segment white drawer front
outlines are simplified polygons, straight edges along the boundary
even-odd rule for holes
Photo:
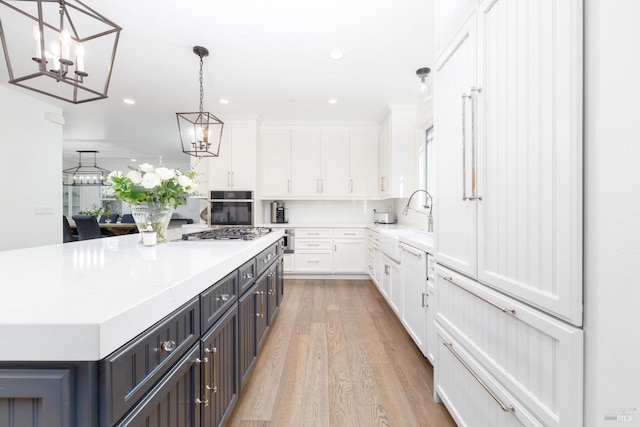
[[[307,240],[309,239],[300,240],[296,239],[295,246],[296,250],[312,249],[310,250],[319,249],[329,250],[333,249],[333,245],[332,240]]]
[[[438,364],[435,374],[435,388],[438,395],[443,401],[454,419],[459,426],[478,426],[505,427],[518,426],[539,427],[544,426],[526,408],[497,381],[472,357],[436,322],[438,337],[435,350],[437,355]]]
[[[296,250],[295,255],[295,272],[331,272],[332,268],[332,251],[316,252],[304,252]]]
[[[436,266],[438,312],[436,320],[478,360],[500,382],[539,417],[545,425],[582,426],[583,376],[583,331],[497,292],[441,266]]]
[[[363,229],[334,229],[333,232],[333,236],[336,238],[364,238],[365,236],[365,230]]]
[[[319,229],[295,229],[296,238],[305,238],[309,237],[314,238],[332,238],[332,229],[328,228],[321,228]],[[296,240],[296,244],[298,243]]]

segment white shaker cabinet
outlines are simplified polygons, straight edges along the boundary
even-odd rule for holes
[[[348,197],[351,199],[373,199],[377,197],[378,167],[378,129],[368,130],[349,130],[349,178]]]
[[[390,105],[381,122],[379,139],[380,143],[379,150],[379,185],[378,192],[379,196],[397,198],[409,197],[416,187],[414,165],[415,161],[414,142],[417,107],[411,106]]]
[[[438,149],[437,254],[437,261],[480,281],[576,325],[582,324],[582,144],[582,2],[578,0],[533,1],[526,4],[504,0],[483,2],[437,61],[435,127]]]
[[[365,229],[333,229],[334,240],[333,273],[354,273],[362,274],[367,272],[367,258]]]
[[[232,190],[251,191],[255,190],[256,151],[257,129],[255,120],[247,120],[247,123],[225,122],[220,149],[218,157],[205,158],[209,165],[209,186],[211,190]]]
[[[427,322],[427,311],[429,308],[429,295],[427,291],[428,276],[427,273],[427,253],[402,243],[401,244],[401,289],[402,309],[400,318],[401,322],[422,353],[427,357],[426,346],[426,342],[428,338],[426,330]]]
[[[297,197],[307,197],[314,198],[321,197],[338,198],[347,196],[349,157],[348,130],[319,130],[315,129],[307,130],[292,130],[292,196]]]
[[[475,70],[476,42],[475,20],[470,20],[452,42],[449,48],[436,64],[436,87],[434,113],[434,136],[437,146],[437,200],[434,204],[435,221],[437,228],[435,235],[438,261],[470,276],[475,276],[477,267],[476,250],[477,243],[476,216],[476,205],[463,198],[464,189],[469,189],[473,180],[466,167],[466,160],[471,150],[468,107],[470,89],[475,86],[476,76]]]
[[[276,199],[289,197],[291,194],[291,134],[290,130],[270,129],[261,131],[259,150],[261,162],[260,161],[261,190],[263,198],[271,198]]]

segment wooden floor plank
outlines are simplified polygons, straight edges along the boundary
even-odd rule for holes
[[[228,425],[245,427],[350,426],[408,426],[437,427],[456,426],[445,407],[433,401],[433,370],[406,332],[373,283],[369,281],[323,280],[285,280],[285,298],[276,321],[272,327],[255,368],[230,418]]]

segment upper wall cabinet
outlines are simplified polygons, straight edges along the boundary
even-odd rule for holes
[[[525,3],[506,0],[487,0],[481,4],[444,51],[436,63],[435,120],[434,128],[438,155],[437,199],[435,203],[437,261],[493,287],[576,325],[582,321],[582,0],[533,0]]]
[[[256,120],[252,119],[229,121],[225,123],[219,157],[207,158],[210,190],[229,191],[233,190],[242,191],[254,191],[256,179],[256,150],[257,128]]]
[[[319,197],[338,198],[346,196],[349,170],[349,142],[347,130],[293,130],[292,135],[292,192],[297,197]]]
[[[261,199],[332,199],[375,198],[378,172],[378,134],[377,127],[368,127],[358,128],[340,127],[324,128],[308,126],[284,127],[276,129],[268,127],[261,132],[260,150],[261,188]]]
[[[412,191],[418,188],[415,178],[415,168],[417,163],[415,159],[414,141],[416,124],[416,106],[390,106],[382,119],[380,129],[379,166],[379,183],[378,192],[381,197],[404,198],[409,197]]]
[[[270,130],[262,130],[260,136],[259,150],[260,166],[261,197],[274,199],[287,198],[291,197],[291,132],[288,130],[278,129]]]
[[[349,182],[348,197],[354,199],[372,199],[378,196],[378,189],[377,185],[379,176],[378,165],[378,129],[357,129],[349,131]]]

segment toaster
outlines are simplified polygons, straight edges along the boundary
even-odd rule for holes
[[[397,221],[395,213],[389,212],[374,212],[374,223],[381,224],[395,224]]]

